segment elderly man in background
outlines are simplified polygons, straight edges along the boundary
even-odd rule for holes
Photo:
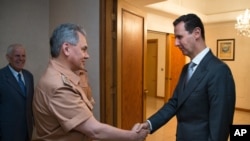
[[[24,69],[24,66],[26,61],[26,57],[25,48],[20,44],[11,44],[7,50],[6,57],[8,61],[8,65],[1,69],[0,70],[0,141],[30,141],[32,137],[33,124],[32,109],[32,100],[34,92],[34,87],[33,76],[28,70]]]

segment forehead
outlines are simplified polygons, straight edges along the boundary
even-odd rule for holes
[[[12,51],[13,54],[24,54],[25,53],[25,49],[22,47],[16,46],[18,47],[14,47]]]
[[[78,32],[79,39],[79,43],[78,43],[81,47],[85,47],[86,46],[87,48],[87,42],[86,37],[82,34]]]
[[[178,32],[176,33],[181,32],[182,32],[186,31],[185,27],[185,23],[183,22],[181,22],[174,27],[174,32]]]
[[[190,35],[190,33],[185,29],[185,25],[184,22],[182,22],[178,24],[174,27],[174,31],[175,37],[181,37]]]

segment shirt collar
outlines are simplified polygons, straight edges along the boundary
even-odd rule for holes
[[[196,65],[197,64],[196,66],[198,66],[199,62],[200,64],[201,61],[209,51],[210,49],[207,47],[201,51],[197,56],[193,58],[192,63],[193,61]]]
[[[22,71],[18,72],[13,69],[9,64],[8,66],[9,68],[12,73],[16,78],[19,73],[21,74],[22,77],[22,74],[23,76]]]

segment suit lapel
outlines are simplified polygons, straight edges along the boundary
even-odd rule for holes
[[[6,80],[8,84],[12,87],[13,87],[13,89],[17,90],[20,95],[24,96],[22,93],[22,91],[19,85],[18,84],[17,80],[16,79],[13,75],[9,68],[7,67],[9,66],[5,67]]]
[[[193,92],[198,86],[201,82],[204,77],[205,77],[208,72],[207,67],[207,65],[212,56],[213,56],[211,51],[210,50],[200,63],[194,73],[189,81],[185,87],[185,76],[181,83],[183,90],[179,95],[178,102],[178,109],[186,100]],[[187,71],[187,67],[186,67],[184,72],[186,76]]]

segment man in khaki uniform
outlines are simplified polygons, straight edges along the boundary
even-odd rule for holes
[[[139,131],[140,125],[136,124],[131,131],[119,129],[106,124],[101,123],[94,118],[92,111],[93,107],[92,103],[84,92],[84,90],[81,86],[81,81],[79,76],[76,72],[84,69],[85,63],[89,56],[87,49],[86,33],[80,27],[74,24],[62,24],[55,29],[50,40],[50,45],[51,59],[45,72],[39,81],[35,91],[33,102],[33,109],[36,129],[37,132],[34,140],[51,141],[88,141],[92,139],[95,140],[118,141],[140,141],[144,140],[148,133],[148,130],[143,130]]]

